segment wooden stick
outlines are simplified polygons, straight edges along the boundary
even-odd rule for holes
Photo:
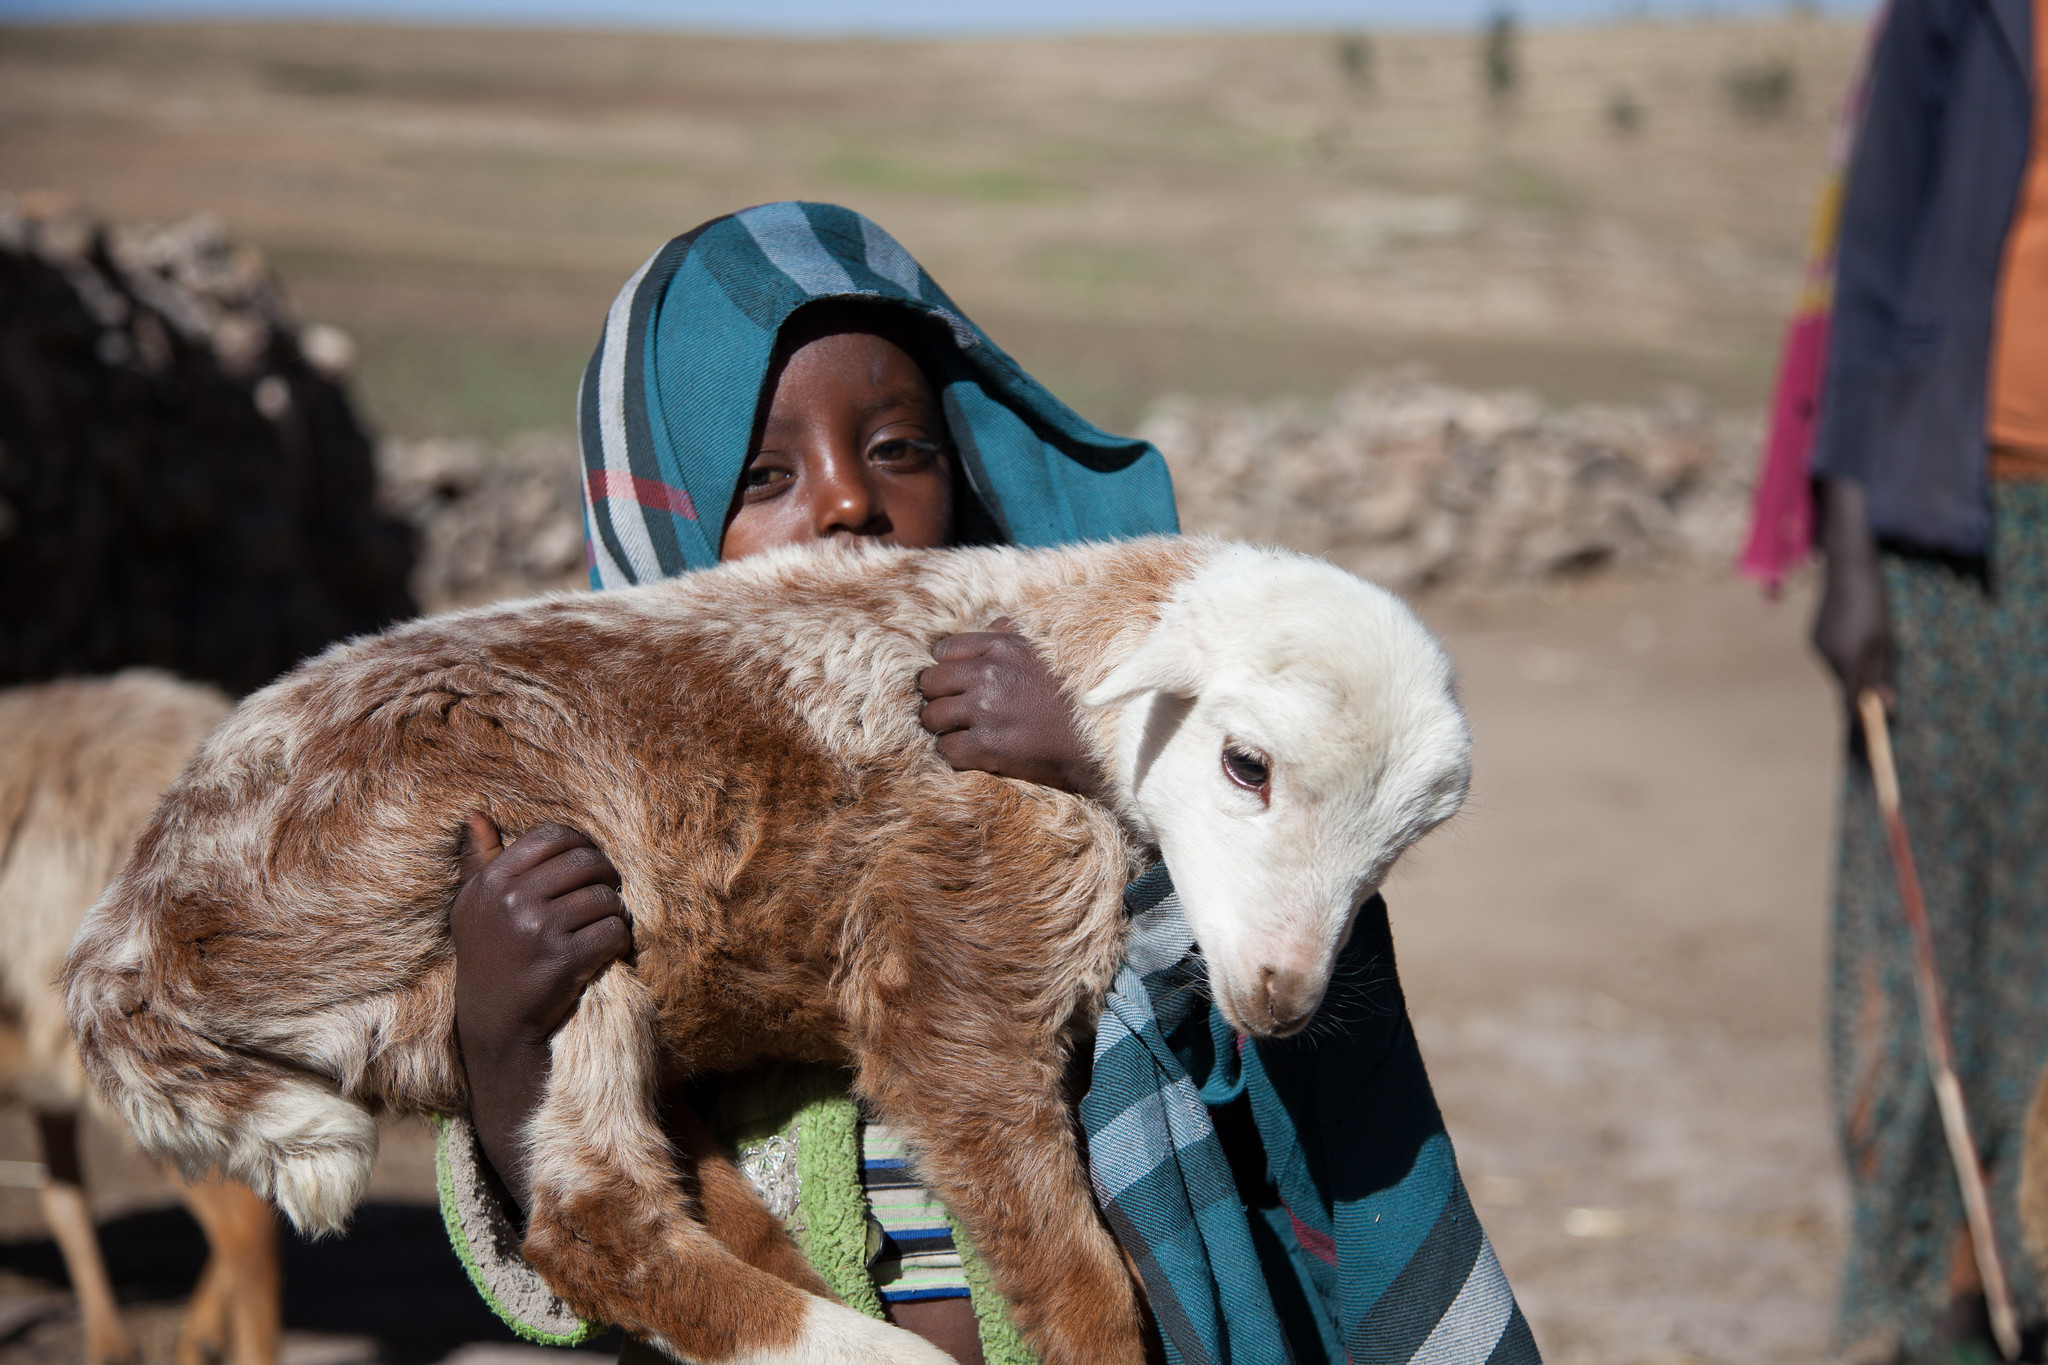
[[[1961,1192],[1996,1343],[2005,1361],[2017,1360],[2021,1348],[2017,1315],[1996,1240],[1983,1170],[1972,1134],[1962,1089],[1954,1068],[1951,1040],[1926,909],[1900,806],[1900,793],[1883,701],[1873,689],[1860,692],[1858,704],[1880,812],[1883,818],[1903,908],[1912,939],[1914,977],[1923,1042],[1944,1129]]]

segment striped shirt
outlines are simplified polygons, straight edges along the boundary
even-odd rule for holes
[[[913,1171],[908,1143],[897,1130],[871,1118],[861,1123],[862,1181],[871,1213],[870,1272],[883,1301],[892,1303],[969,1296],[969,1290],[950,1223],[942,1204],[918,1182]]]

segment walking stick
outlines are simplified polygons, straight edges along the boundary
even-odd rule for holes
[[[1858,703],[1874,783],[1913,947],[1914,979],[1925,1050],[1946,1138],[1959,1182],[1995,1341],[2005,1361],[2017,1360],[2020,1349],[2017,1315],[1995,1237],[1984,1174],[1970,1128],[1963,1092],[1954,1069],[1951,1041],[1925,905],[1900,808],[1900,796],[1883,701],[1873,689],[1862,690]]]

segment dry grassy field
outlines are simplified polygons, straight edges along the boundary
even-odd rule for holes
[[[574,380],[615,287],[659,241],[721,211],[792,195],[847,202],[889,226],[993,335],[1090,416],[1127,427],[1159,392],[1324,393],[1360,369],[1421,359],[1453,383],[1529,384],[1554,397],[1640,398],[1677,379],[1741,406],[1760,403],[1858,32],[1839,21],[1794,18],[1539,30],[1525,36],[1518,91],[1504,103],[1486,98],[1473,34],[1374,33],[1350,70],[1343,39],[1329,34],[1144,36],[926,42],[763,40],[668,34],[240,26],[0,28],[0,188],[64,187],[116,219],[168,220],[207,210],[271,254],[307,315],[343,325],[362,343],[367,399],[388,430],[485,434],[567,426]],[[1779,102],[1736,99],[1744,78],[1784,82]]]

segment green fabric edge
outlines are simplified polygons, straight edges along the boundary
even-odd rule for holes
[[[804,1096],[785,1132],[796,1132],[802,1226],[796,1235],[801,1250],[841,1301],[875,1319],[886,1320],[885,1308],[868,1270],[868,1209],[861,1179],[858,1103],[827,1075],[800,1075],[796,1082]],[[575,1333],[549,1333],[520,1320],[497,1299],[463,1232],[447,1151],[449,1127],[446,1117],[437,1115],[435,1157],[440,1210],[449,1239],[473,1286],[498,1318],[523,1339],[546,1346],[574,1347],[602,1332],[602,1325],[585,1321]],[[1039,1359],[1009,1318],[1006,1303],[994,1286],[991,1271],[949,1209],[946,1215],[960,1253],[986,1365],[1040,1365]]]
[[[797,1113],[797,1156],[803,1225],[798,1235],[799,1247],[830,1288],[844,1303],[871,1317],[886,1320],[882,1302],[868,1270],[868,1209],[860,1178],[859,1119],[857,1104],[843,1089],[820,1077]]]
[[[986,1365],[1040,1365],[1039,1358],[1009,1318],[1007,1304],[995,1287],[990,1270],[951,1211],[947,1210],[946,1216],[962,1261],[963,1275],[967,1279]]]
[[[771,1097],[757,1109],[773,1115],[792,1103],[793,1109],[778,1129],[775,1119],[726,1127],[720,1136],[735,1147],[775,1132],[797,1135],[801,1220],[795,1235],[800,1249],[842,1301],[873,1318],[886,1319],[886,1310],[870,1274],[868,1250],[870,1215],[861,1178],[859,1107],[846,1091],[844,1073],[828,1068],[792,1066],[755,1084]],[[995,1288],[991,1272],[949,1210],[946,1215],[960,1253],[986,1365],[1039,1365],[1039,1359],[1008,1317],[1007,1304]]]
[[[797,1234],[798,1246],[837,1296],[866,1315],[886,1320],[885,1308],[869,1272],[868,1237],[870,1217],[862,1181],[858,1107],[837,1074],[812,1070],[800,1082],[805,1093],[792,1126],[797,1132],[797,1153],[803,1226]],[[989,1268],[949,1209],[945,1214],[960,1253],[986,1365],[1040,1365],[1039,1359],[1012,1322]]]
[[[474,1287],[494,1314],[517,1335],[526,1340],[545,1346],[572,1347],[585,1343],[602,1330],[602,1325],[584,1321],[574,1333],[550,1333],[532,1326],[508,1310],[496,1296],[475,1257],[463,1228],[447,1151],[449,1129],[446,1116],[436,1115],[435,1120],[436,1134],[435,1161],[440,1211],[451,1245]]]

